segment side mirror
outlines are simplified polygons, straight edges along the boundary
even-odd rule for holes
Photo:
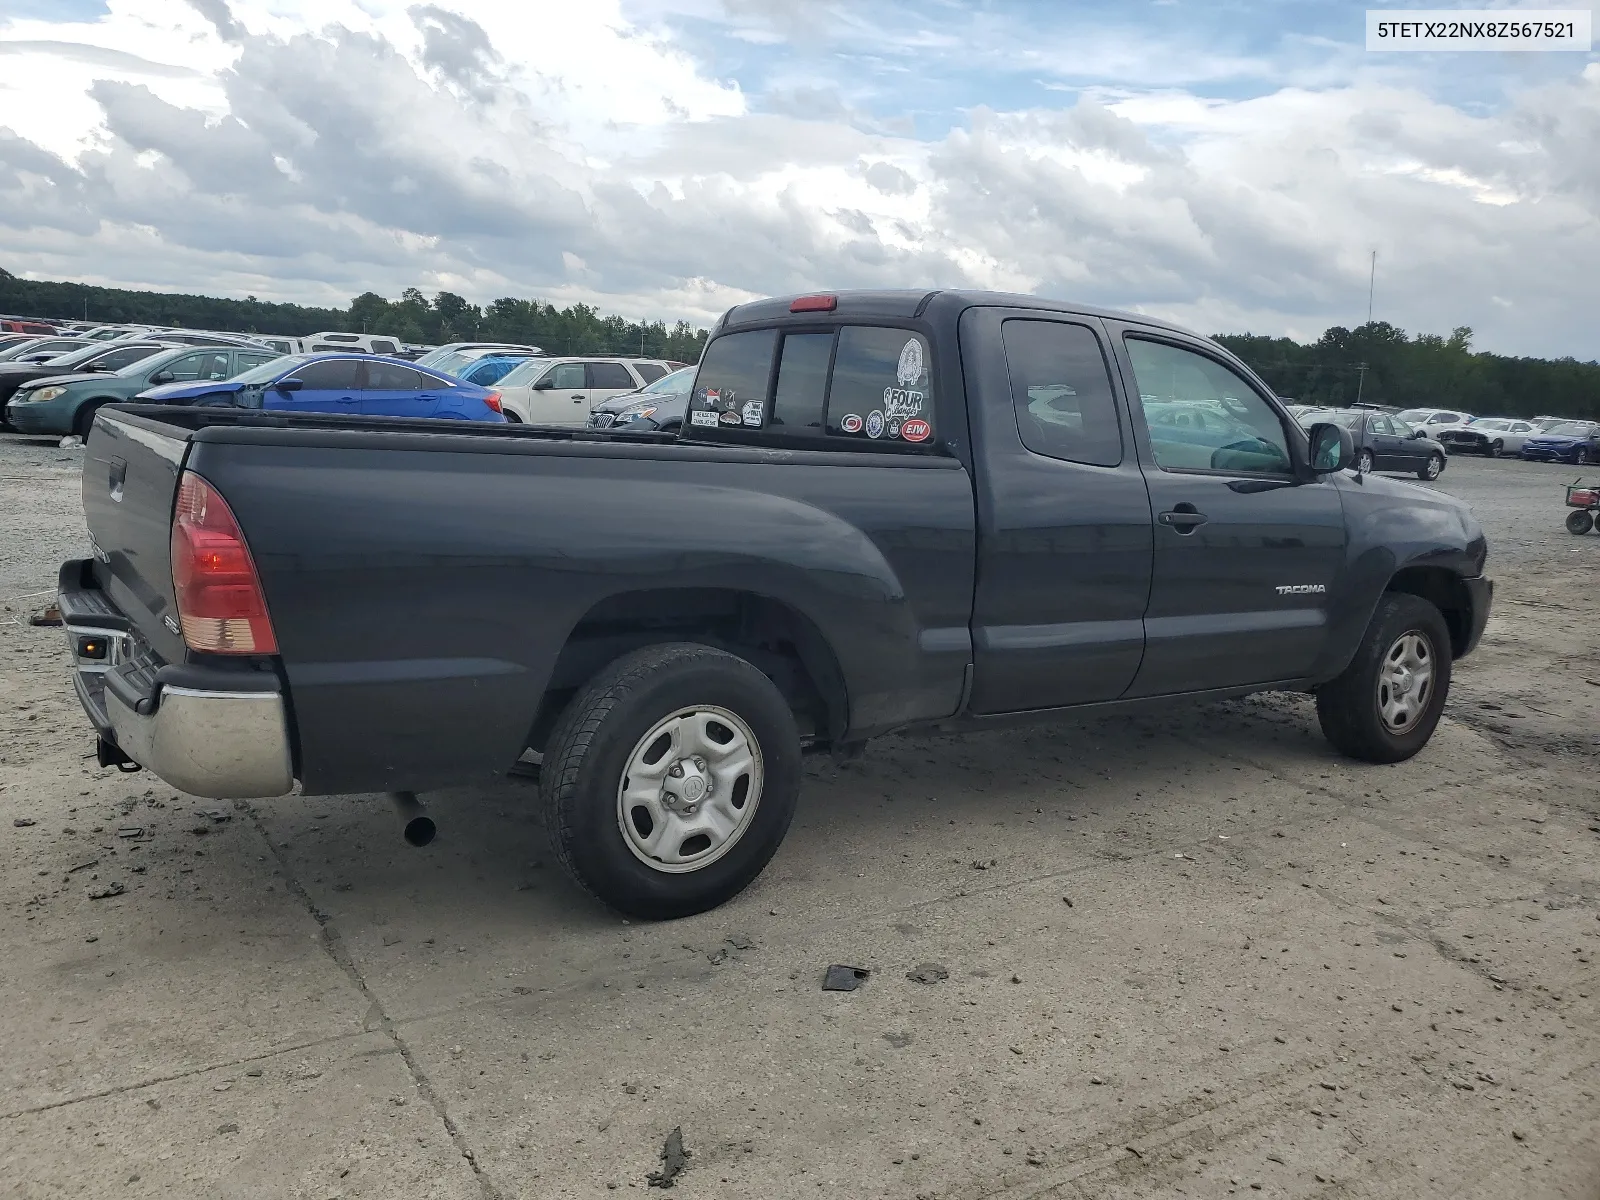
[[[304,385],[301,379],[291,377],[280,380],[274,385],[275,389],[281,392],[288,393],[296,392],[303,389]]]
[[[1316,423],[1308,429],[1311,470],[1316,474],[1326,474],[1342,470],[1350,465],[1354,457],[1353,441],[1349,431],[1341,426],[1330,423]]]
[[[1409,435],[1409,438],[1413,440],[1421,439],[1427,436],[1425,431],[1421,429],[1413,429]]]
[[[551,390],[554,386],[553,379],[546,377],[537,381],[533,386],[533,390]]]
[[[175,377],[171,371],[165,370],[161,370],[151,376],[149,382],[153,385],[158,385],[173,382]]]

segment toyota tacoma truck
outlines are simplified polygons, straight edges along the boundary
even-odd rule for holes
[[[849,754],[873,736],[917,728],[968,729],[1282,690],[1313,693],[1323,731],[1340,752],[1373,763],[1402,761],[1425,746],[1445,705],[1453,663],[1478,643],[1491,603],[1484,533],[1466,505],[1431,488],[1352,473],[1350,433],[1330,423],[1302,430],[1266,385],[1216,343],[1152,319],[1007,294],[877,291],[767,299],[732,308],[713,329],[677,433],[477,425],[370,417],[111,405],[99,412],[88,441],[82,487],[93,557],[63,565],[59,588],[78,694],[97,732],[102,765],[146,769],[204,798],[422,791],[488,779],[537,760],[541,802],[560,859],[584,887],[625,914],[667,918],[712,908],[745,888],[774,854],[796,809],[804,750]]]

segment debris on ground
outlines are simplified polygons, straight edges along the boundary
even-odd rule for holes
[[[117,837],[124,839],[138,839],[144,837],[145,829],[141,826],[125,826],[117,828]]]
[[[77,872],[92,868],[99,864],[99,859],[91,859],[74,865],[68,868],[67,874],[77,873]]]
[[[83,438],[76,435],[67,435],[62,437],[58,443],[58,448],[65,449],[82,449],[85,443]]]
[[[101,888],[89,890],[88,895],[89,900],[97,900],[116,897],[124,894],[126,889],[121,882],[113,882]]]
[[[870,969],[847,965],[833,964],[827,967],[821,990],[847,992],[856,990],[864,983],[870,974]]]
[[[998,866],[998,859],[992,859],[986,860],[974,860],[971,864],[972,868],[978,870],[987,870]]]
[[[53,604],[29,617],[29,625],[43,627],[58,627],[64,625],[58,605]]]
[[[1062,898],[1067,907],[1071,908],[1074,907],[1074,903],[1070,897],[1064,896]]]
[[[37,824],[36,820],[31,818],[17,818],[13,820],[13,827],[18,828],[30,827]]]
[[[660,1153],[663,1168],[659,1171],[650,1173],[647,1177],[647,1186],[666,1189],[675,1186],[676,1179],[682,1173],[691,1154],[684,1146],[681,1127],[675,1127],[667,1137]]]
[[[882,1035],[891,1047],[897,1048],[904,1048],[913,1041],[911,1033],[889,1031]]]
[[[948,979],[949,971],[944,965],[935,963],[925,963],[919,965],[907,973],[907,978],[918,983],[931,985]]]

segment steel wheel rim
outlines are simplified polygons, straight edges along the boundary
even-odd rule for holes
[[[701,870],[724,857],[750,828],[761,797],[764,772],[760,744],[749,724],[730,711],[710,704],[679,709],[652,726],[630,752],[617,792],[617,817],[621,834],[631,853],[645,865],[662,873],[681,874]]]
[[[1368,451],[1362,451],[1357,459],[1357,470],[1358,474],[1363,475],[1370,473],[1373,468],[1373,455]]]
[[[1434,650],[1431,641],[1421,631],[1411,630],[1400,635],[1391,645],[1383,658],[1378,675],[1376,694],[1378,711],[1387,731],[1397,735],[1409,732],[1421,718],[1433,696],[1436,675]]]

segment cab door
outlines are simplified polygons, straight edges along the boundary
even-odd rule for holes
[[[1126,696],[1143,697],[1300,679],[1309,674],[1327,641],[1331,604],[1340,592],[1346,539],[1341,497],[1331,476],[1307,477],[1298,468],[1304,440],[1265,388],[1248,379],[1215,348],[1174,333],[1109,322],[1134,420],[1153,522],[1154,554],[1142,663]],[[1227,441],[1204,445],[1170,436],[1143,416],[1181,405],[1230,421],[1234,432]]]

